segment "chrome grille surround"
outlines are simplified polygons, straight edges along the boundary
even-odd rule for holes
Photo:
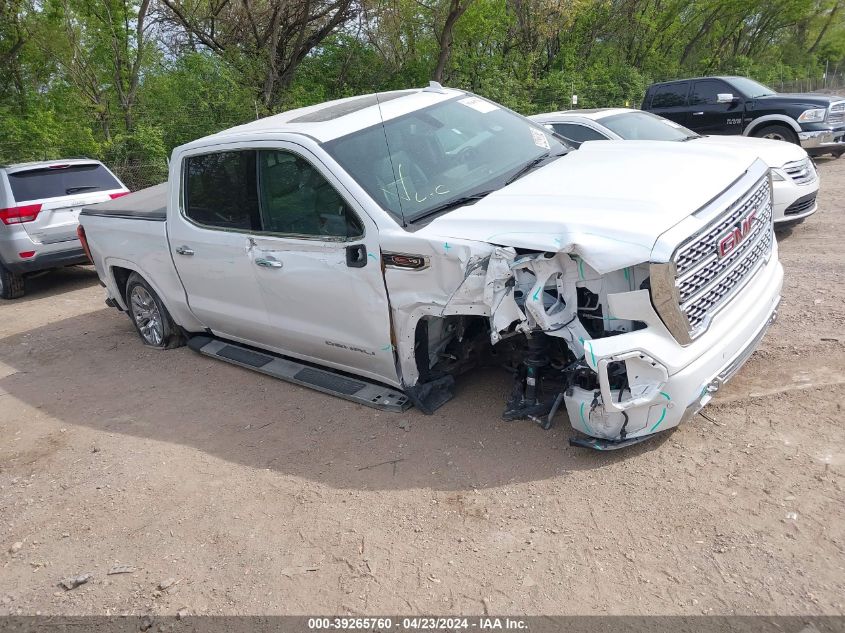
[[[839,124],[845,121],[845,101],[839,101],[830,105],[827,117],[827,123],[835,124]]]
[[[650,264],[652,303],[669,331],[681,345],[688,345],[706,331],[713,316],[726,305],[769,259],[773,250],[774,238],[771,181],[768,168],[759,159],[745,175],[686,222],[668,231],[657,241]],[[740,242],[722,258],[717,251],[718,243],[755,210],[758,215]]]
[[[817,178],[817,173],[809,157],[800,160],[789,162],[783,165],[782,169],[796,184],[801,185],[813,183]]]

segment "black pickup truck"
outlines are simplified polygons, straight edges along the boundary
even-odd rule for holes
[[[651,84],[647,90],[641,109],[666,117],[701,134],[720,135],[743,135],[783,140],[799,144],[811,155],[833,154],[838,157],[845,151],[845,98],[815,93],[801,94],[781,94],[753,80],[743,77],[704,77]]]

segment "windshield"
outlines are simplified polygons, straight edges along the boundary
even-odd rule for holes
[[[626,140],[647,140],[680,141],[698,137],[694,132],[676,123],[662,117],[646,112],[637,111],[617,114],[601,118],[598,122]]]
[[[747,98],[753,98],[776,94],[776,92],[770,88],[753,80],[743,77],[734,77],[730,79],[730,83],[742,93]]]
[[[403,222],[409,222],[448,207],[448,203],[500,188],[533,161],[563,153],[569,149],[547,130],[500,106],[476,96],[466,95],[424,108],[326,143],[324,148],[381,206]]]

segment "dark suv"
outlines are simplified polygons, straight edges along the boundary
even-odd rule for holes
[[[811,155],[832,154],[838,156],[845,152],[845,98],[820,94],[780,94],[761,84],[745,77],[704,77],[652,84],[647,91],[641,108],[668,118],[701,134],[724,135],[742,135],[784,140],[801,145]]]

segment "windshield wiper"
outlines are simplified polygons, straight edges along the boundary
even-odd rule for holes
[[[494,191],[490,190],[459,197],[432,208],[409,220],[411,224],[425,218],[451,209],[460,206],[475,202],[483,198]]]
[[[517,171],[506,181],[504,186],[509,185],[545,161],[551,158],[557,158],[563,156],[568,153],[568,150],[555,154],[553,154],[549,151],[532,160]]]
[[[90,189],[96,189],[100,187],[97,185],[86,185],[80,186],[70,187],[66,189],[66,194],[70,194],[79,191]]]
[[[702,138],[702,136],[697,134],[693,134],[695,135],[688,135],[681,139],[680,138],[680,142],[686,142],[692,140],[699,139],[697,138]]]

